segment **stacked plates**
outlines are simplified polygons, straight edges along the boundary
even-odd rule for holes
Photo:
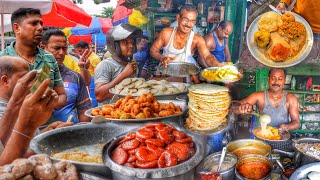
[[[192,85],[189,89],[189,94],[188,92],[189,100],[188,106],[189,112],[189,116],[186,122],[186,127],[192,130],[208,130],[213,129],[217,127],[226,121],[226,115],[228,114],[229,108],[231,101],[231,99],[229,95],[228,88],[221,86],[210,84],[198,84],[196,85]]]

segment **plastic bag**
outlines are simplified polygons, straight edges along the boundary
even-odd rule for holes
[[[148,18],[142,15],[140,11],[133,9],[133,11],[131,15],[129,17],[128,23],[135,26],[139,26],[144,24],[148,22],[149,20]]]

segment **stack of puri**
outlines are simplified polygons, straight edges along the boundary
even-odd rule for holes
[[[213,129],[217,127],[226,121],[226,116],[228,113],[231,100],[229,95],[228,88],[221,86],[210,84],[197,84],[193,85],[189,88],[189,92],[188,94],[189,98],[188,109],[189,109],[188,113],[189,115],[186,121],[186,127],[191,130],[208,130]]]
[[[44,154],[37,154],[39,155],[34,155],[28,158],[29,159],[22,158],[14,160],[11,164],[0,166],[0,180],[38,180],[66,180],[79,180],[76,168],[73,164],[65,161],[61,161],[56,163],[53,163],[48,155]]]
[[[143,78],[127,78],[117,85],[112,89],[111,88],[111,92],[115,94],[139,96],[145,94],[150,93],[154,95],[166,95],[175,94],[183,92],[185,92],[187,87],[182,83],[178,83],[177,87],[173,85],[168,82],[169,81],[163,80],[158,81],[156,80],[151,80],[147,81]]]

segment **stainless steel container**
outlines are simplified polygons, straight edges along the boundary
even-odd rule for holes
[[[295,150],[295,154],[294,161],[295,165],[298,167],[311,163],[316,162],[320,162],[320,160],[310,156],[306,154],[298,149],[297,149],[296,145],[300,143],[320,143],[320,139],[314,138],[301,138],[293,140],[293,146]]]
[[[118,142],[122,140],[124,136],[119,137],[112,141],[109,146],[107,144],[103,150],[103,160],[106,166],[112,170],[112,179],[117,180],[121,180],[144,179],[152,179],[156,178],[160,180],[193,180],[194,178],[195,168],[203,158],[204,150],[204,144],[196,137],[190,134],[187,134],[192,137],[195,144],[195,149],[196,151],[193,157],[188,160],[187,161],[172,167],[164,168],[145,169],[133,168],[128,167],[120,165],[112,161],[110,157],[110,154],[117,144]],[[178,128],[176,128],[180,131],[185,131]]]
[[[86,123],[57,129],[46,132],[37,136],[31,141],[30,146],[33,151],[37,153],[43,153],[51,155],[57,153],[70,149],[77,147],[92,145],[97,144],[105,144],[111,141],[114,137],[129,131],[134,128],[136,128],[136,126],[130,124],[126,125],[121,124],[105,123],[96,124],[90,123]],[[111,178],[111,170],[103,164],[93,163],[88,163],[72,161],[67,160],[75,165],[80,172],[89,172],[101,175],[108,178]],[[59,161],[61,159],[51,158],[55,161]]]
[[[233,180],[235,177],[235,168],[237,161],[237,157],[234,155],[230,153],[226,153],[225,158],[223,162],[222,167],[222,169],[224,165],[227,165],[229,167],[218,172],[219,173],[222,175],[222,179],[229,180]],[[219,162],[221,154],[221,152],[219,152],[211,154],[205,158],[197,168],[197,176],[201,174],[202,172],[206,173],[210,171],[206,168],[211,167],[209,168],[218,167]]]
[[[260,140],[252,139],[238,139],[240,140],[231,141],[227,146],[227,152],[233,153],[234,154],[239,158],[240,158],[244,155],[251,154],[257,154],[261,155],[266,156],[270,155],[271,151],[271,146],[265,142]]]
[[[273,163],[272,165],[271,159],[270,161],[267,157],[260,155],[247,155],[239,159],[236,165],[235,173],[236,175],[236,179],[239,180],[249,180],[238,173],[238,169],[242,164],[250,162],[262,162],[268,165],[270,169],[270,172],[264,177],[258,180],[266,180],[270,178],[271,176],[272,169]]]

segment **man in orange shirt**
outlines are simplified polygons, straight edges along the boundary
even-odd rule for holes
[[[303,17],[309,24],[310,25],[313,32],[313,34],[314,40],[312,49],[305,61],[307,63],[319,63],[320,61],[320,5],[319,0],[307,0],[309,1],[303,0],[280,0],[280,3],[278,4],[277,9],[281,11],[283,13],[285,12],[286,8],[291,9],[290,7],[293,7],[292,12],[296,13]]]

